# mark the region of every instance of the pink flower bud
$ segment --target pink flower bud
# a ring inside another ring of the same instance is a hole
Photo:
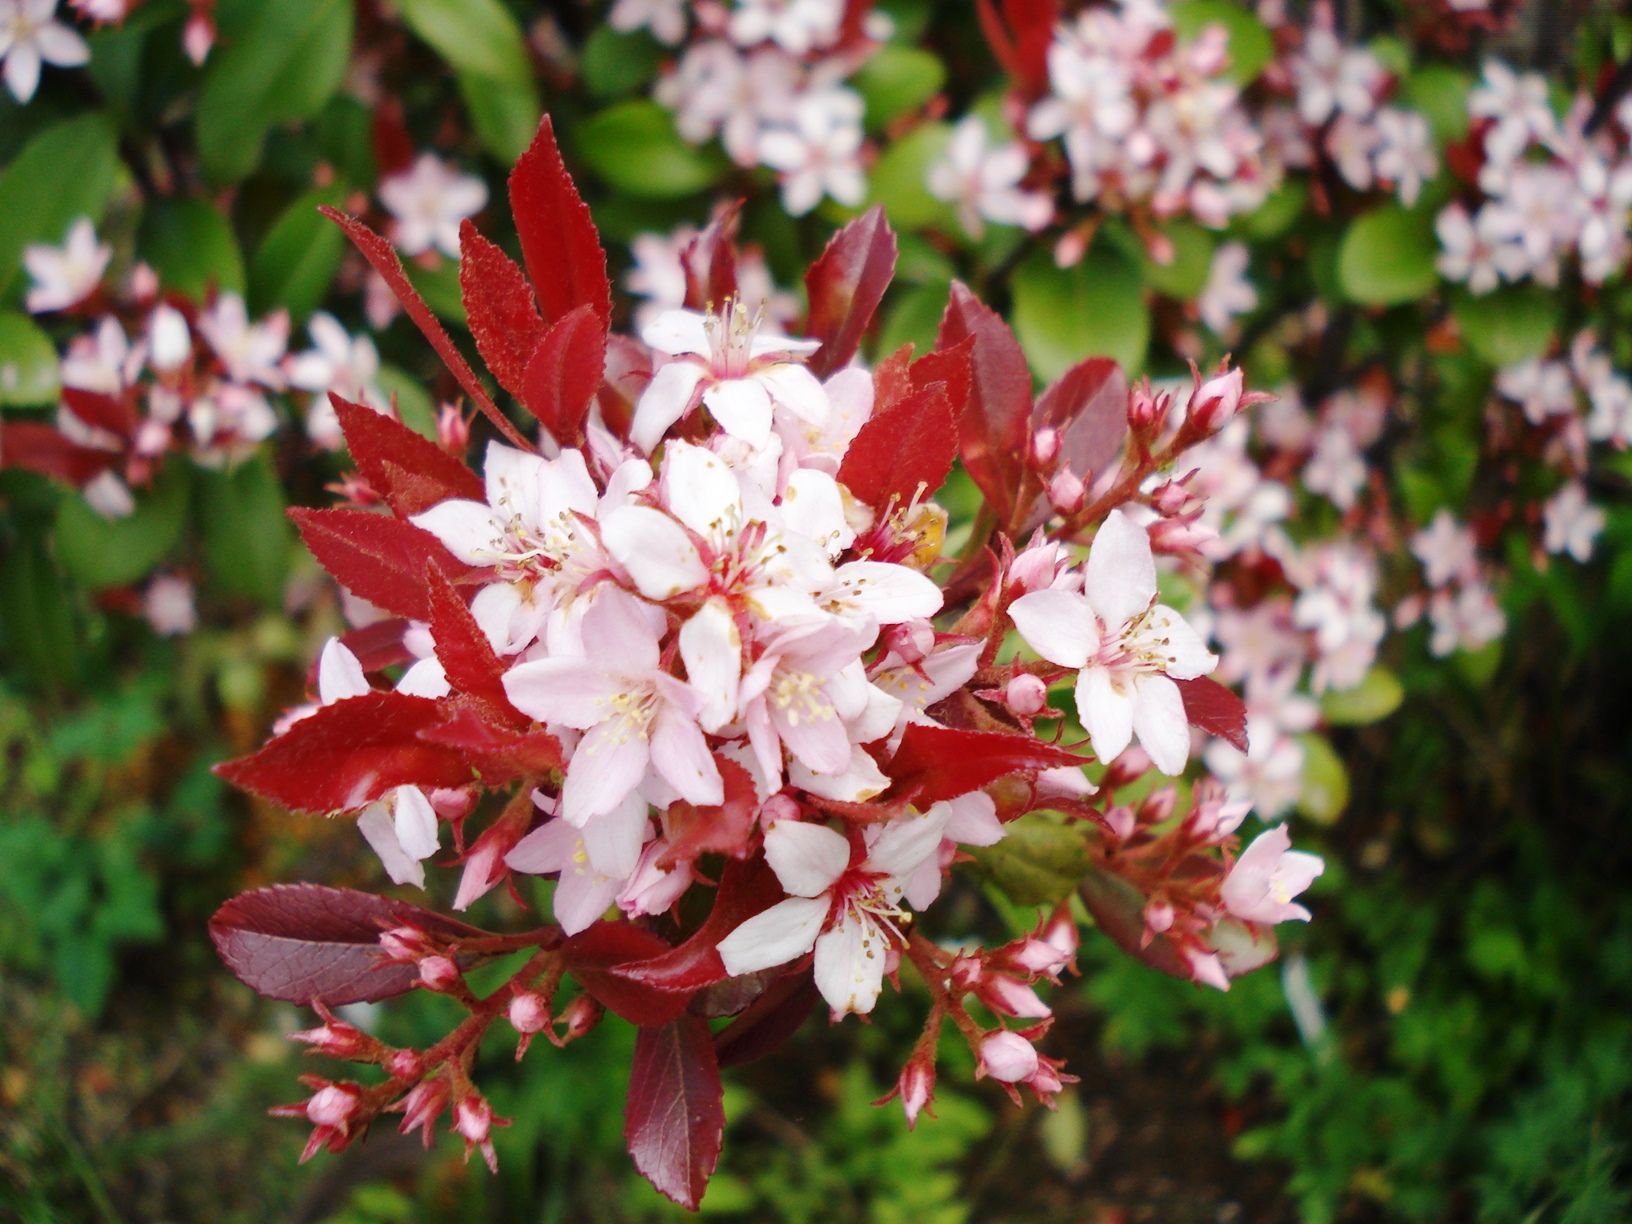
[[[920,661],[934,649],[934,627],[926,621],[914,619],[886,627],[879,635],[887,653],[894,653],[903,663],[912,664]]]
[[[401,962],[415,962],[435,952],[435,947],[427,933],[419,928],[408,924],[384,931],[379,938],[380,948],[390,960]]]
[[[548,1002],[543,995],[535,991],[519,991],[512,998],[507,1010],[507,1018],[519,1034],[532,1035],[542,1031],[549,1023],[550,1015]]]
[[[464,456],[468,451],[470,436],[470,421],[454,404],[443,404],[439,409],[436,422],[438,445],[444,450],[456,456]]]
[[[399,1049],[392,1052],[385,1062],[384,1067],[388,1074],[399,1080],[412,1081],[422,1073],[423,1061],[416,1051],[408,1049]]]
[[[1171,400],[1166,393],[1156,393],[1146,378],[1131,390],[1128,407],[1127,416],[1130,428],[1137,433],[1154,433],[1159,431],[1166,418]]]
[[[949,969],[949,977],[952,988],[959,993],[967,993],[976,989],[984,976],[984,970],[980,960],[976,957],[958,956]]]
[[[1156,512],[1166,518],[1182,513],[1193,499],[1186,483],[1190,478],[1186,477],[1184,481],[1171,480],[1165,481],[1151,493],[1151,503]]]
[[[405,1115],[400,1129],[401,1133],[407,1134],[416,1129],[421,1129],[425,1146],[429,1148],[433,1141],[432,1126],[447,1105],[449,1097],[449,1089],[446,1077],[439,1074],[436,1078],[416,1085],[396,1108],[400,1108]]]
[[[1241,404],[1244,388],[1244,377],[1241,368],[1235,368],[1212,378],[1201,385],[1194,394],[1191,416],[1198,426],[1210,433],[1219,429],[1237,412]]]
[[[1044,709],[1047,703],[1047,685],[1040,677],[1029,674],[1020,674],[1011,679],[1006,689],[1005,700],[1010,709],[1021,716],[1029,717]]]
[[[374,1039],[354,1026],[325,1014],[325,1023],[319,1027],[289,1033],[290,1040],[304,1043],[313,1047],[313,1051],[338,1059],[370,1058],[378,1044]]]
[[[1126,805],[1116,805],[1105,812],[1104,817],[1111,834],[1119,840],[1125,840],[1133,834],[1137,827],[1137,821],[1132,808]]]
[[[320,1089],[307,1101],[305,1111],[308,1119],[316,1126],[344,1130],[350,1120],[356,1114],[361,1098],[361,1090],[354,1085],[336,1083]]]
[[[1086,488],[1082,479],[1068,468],[1061,468],[1051,479],[1048,486],[1048,494],[1051,506],[1059,513],[1069,515],[1081,509],[1086,499]]]
[[[551,1040],[560,1047],[584,1036],[596,1027],[604,1015],[604,1007],[590,996],[586,994],[577,997],[564,1009],[557,1019],[563,1030],[558,1038],[551,1033]]]
[[[1173,905],[1169,901],[1152,899],[1144,908],[1144,917],[1146,926],[1151,933],[1158,935],[1163,934],[1171,928],[1176,917]]]
[[[1182,949],[1182,953],[1194,981],[1226,992],[1230,989],[1228,977],[1217,953],[1198,947],[1190,946]]]
[[[936,1077],[935,1067],[932,1059],[915,1057],[904,1068],[898,1081],[897,1088],[910,1131],[914,1128],[918,1116],[931,1103]]]
[[[1058,431],[1051,427],[1043,427],[1034,433],[1031,444],[1031,454],[1034,465],[1041,469],[1045,469],[1052,465],[1059,454],[1061,447],[1061,439]]]
[[[759,808],[759,819],[762,827],[767,828],[779,821],[786,820],[796,821],[800,819],[802,809],[797,801],[785,793],[779,793],[768,798]]]
[[[989,1035],[982,1041],[979,1052],[980,1062],[978,1072],[1004,1083],[1016,1083],[1026,1080],[1036,1072],[1038,1065],[1038,1055],[1031,1043],[1017,1033],[1005,1030],[999,1030]]]
[[[458,967],[450,958],[440,955],[434,955],[423,958],[419,964],[419,977],[422,984],[428,989],[438,992],[449,992],[462,980]]]
[[[1140,806],[1138,813],[1139,823],[1150,825],[1161,823],[1171,817],[1176,803],[1176,790],[1172,787],[1163,787],[1147,796]]]
[[[490,1136],[494,1117],[491,1105],[482,1097],[473,1094],[462,1099],[455,1105],[452,1129],[469,1143],[478,1144],[486,1143]]]
[[[1040,997],[1033,988],[1011,977],[1001,974],[988,974],[981,983],[978,994],[982,1001],[997,1014],[1020,1018],[1045,1018],[1052,1014],[1051,1008]]]

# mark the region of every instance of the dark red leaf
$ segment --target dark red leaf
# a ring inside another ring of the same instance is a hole
[[[320,707],[249,756],[218,765],[215,772],[233,784],[296,811],[321,813],[359,808],[399,785],[412,784],[427,788],[463,786],[472,780],[472,770],[459,751],[420,740],[420,733],[442,721],[445,715],[435,700],[383,690],[348,698]]]
[[[759,804],[751,776],[737,762],[715,757],[724,785],[724,800],[720,805],[696,806],[682,800],[672,803],[662,817],[668,848],[658,864],[663,870],[693,860],[704,853],[721,853],[741,858],[746,852]]]
[[[915,346],[908,341],[895,351],[877,362],[873,367],[874,395],[873,412],[877,414],[887,410],[914,389],[910,371]]]
[[[318,510],[297,507],[288,512],[315,558],[344,588],[390,613],[415,620],[429,620],[430,608],[425,572],[427,566],[436,566],[451,576],[462,576],[471,570],[451,556],[436,537],[409,522],[369,511],[342,507]]]
[[[761,857],[748,864],[735,861],[726,863],[710,914],[701,927],[678,946],[648,959],[618,966],[615,975],[643,986],[689,994],[724,979],[728,975],[716,945],[745,921],[784,899],[784,893],[779,881]]]
[[[857,352],[873,316],[893,278],[897,255],[897,241],[885,218],[883,207],[876,205],[860,217],[849,222],[838,231],[804,277],[810,306],[804,333],[822,342],[822,348],[812,355],[808,365],[821,378],[845,366]]]
[[[1023,352],[1009,327],[964,285],[955,281],[938,334],[936,350],[949,349],[966,339],[972,339],[971,359],[973,376],[968,399],[959,419],[960,451],[966,468],[1003,524],[1010,521],[1026,463],[1032,398],[1031,378]]]
[[[482,480],[457,458],[392,416],[330,394],[350,454],[367,483],[402,517],[419,513],[447,499],[486,500]]]
[[[1222,737],[1243,753],[1248,750],[1247,711],[1243,701],[1234,691],[1208,676],[1177,681],[1188,721],[1208,734]]]
[[[614,1014],[639,1026],[665,1025],[684,1012],[690,997],[688,993],[665,990],[639,983],[612,969],[631,961],[647,961],[670,951],[670,945],[651,931],[628,922],[600,921],[567,940],[561,947],[566,967],[583,989]]]
[[[119,455],[72,442],[52,425],[41,422],[19,421],[0,423],[0,467],[26,470],[81,487],[119,461]]]
[[[415,159],[415,144],[406,126],[400,102],[394,97],[387,97],[376,107],[371,126],[372,140],[378,177],[382,180],[409,169]]]
[[[524,405],[564,447],[581,443],[589,410],[605,373],[608,336],[605,322],[589,304],[576,307],[557,319],[542,336],[526,365],[519,394]]]
[[[660,1193],[690,1210],[698,1208],[719,1156],[725,1120],[719,1071],[708,1024],[696,1016],[684,1015],[660,1027],[641,1029],[637,1036],[626,1107],[625,1138],[636,1167]]]
[[[139,419],[130,398],[99,393],[71,387],[64,387],[61,394],[64,407],[88,426],[111,433],[121,438],[128,438],[135,430]]]
[[[562,767],[563,757],[560,742],[543,730],[519,728],[500,720],[501,712],[490,703],[467,702],[455,697],[444,704],[453,711],[443,721],[421,733],[420,738],[427,743],[455,750],[488,786],[497,786],[522,778],[536,779]]]
[[[681,250],[680,259],[686,282],[685,308],[700,311],[719,306],[738,292],[736,244],[742,200],[721,209],[706,227]]]
[[[1048,83],[1047,50],[1059,17],[1059,0],[1003,0],[1003,15],[1000,19],[992,0],[977,0],[977,12],[981,28],[995,57],[1026,94],[1034,95],[1042,92]]]
[[[476,405],[512,444],[522,449],[534,449],[497,407],[462,354],[408,279],[397,254],[387,241],[356,218],[328,206],[320,206],[319,211],[339,226],[375,271],[381,276],[411,319],[430,343],[460,386]]]
[[[545,327],[526,276],[502,249],[482,236],[468,218],[460,226],[459,281],[468,324],[482,358],[499,383],[519,398],[528,361],[543,335]]]
[[[611,294],[604,251],[590,212],[567,171],[553,132],[552,120],[546,114],[530,147],[517,162],[509,178],[510,201],[528,274],[546,323],[554,322],[579,306],[590,305],[605,327],[610,324]]]
[[[771,983],[759,997],[715,1035],[715,1047],[720,1066],[725,1067],[744,1065],[766,1055],[780,1046],[797,1031],[821,999],[812,977],[807,971],[780,977]]]
[[[1083,758],[1024,734],[962,730],[910,723],[888,770],[894,780],[891,793],[903,796],[916,792],[915,803],[918,807],[971,792],[1008,775],[1028,773],[1050,768],[1083,764]]]
[[[1168,975],[1188,981],[1192,976],[1183,958],[1165,935],[1159,935],[1144,944],[1146,899],[1129,881],[1097,868],[1090,871],[1079,884],[1078,891],[1095,922],[1123,952]]]
[[[381,931],[409,923],[436,937],[452,940],[482,936],[480,929],[417,906],[353,890],[298,884],[274,886],[241,894],[221,905],[209,922],[209,932],[220,958],[238,979],[265,997],[303,1004],[321,1002],[328,1006],[377,1001],[404,993],[418,980],[417,965],[389,961],[381,956],[377,941]]]
[[[505,667],[474,618],[464,599],[442,571],[432,565],[426,572],[429,601],[429,627],[437,659],[441,662],[449,684],[456,692],[468,694],[506,709],[511,708],[501,680]]]
[[[846,452],[837,477],[858,500],[882,512],[894,498],[904,507],[920,492],[927,497],[942,486],[957,454],[957,430],[943,383],[936,383],[903,398],[865,422]]]
[[[409,623],[405,618],[388,618],[348,631],[339,639],[357,658],[363,671],[369,673],[411,661],[414,657],[402,640]],[[314,658],[309,669],[309,682],[315,689],[318,660]]]
[[[1085,360],[1072,367],[1040,395],[1033,410],[1033,428],[1053,428],[1060,437],[1059,463],[1084,478],[1100,473],[1120,452],[1127,433],[1128,384],[1119,364],[1107,358],[1098,357]]]

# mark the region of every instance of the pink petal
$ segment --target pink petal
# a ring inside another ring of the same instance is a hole
[[[880,993],[888,950],[887,938],[880,927],[870,920],[860,918],[853,912],[847,912],[839,924],[816,939],[813,975],[817,988],[836,1014],[870,1013]]]
[[[702,585],[707,579],[708,573],[683,528],[671,518],[647,506],[626,506],[611,512],[602,523],[602,539],[607,549],[629,574],[642,595],[650,599],[661,601]]]
[[[691,803],[705,805],[722,803],[724,797],[723,782],[702,732],[694,721],[671,705],[666,704],[658,712],[651,734],[650,755],[652,766],[682,797]]]

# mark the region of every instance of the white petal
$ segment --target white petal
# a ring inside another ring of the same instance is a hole
[[[484,471],[485,492],[490,506],[499,519],[508,521],[513,517],[520,517],[526,527],[537,529],[537,521],[532,521],[540,502],[546,462],[539,454],[530,453],[496,442],[490,442],[486,452]]]
[[[703,401],[724,431],[757,449],[765,446],[771,437],[772,407],[767,390],[754,378],[724,380],[706,389],[703,395]]]
[[[812,468],[800,468],[788,476],[779,505],[784,526],[818,545],[830,557],[835,557],[854,541],[855,533],[846,519],[842,494],[833,476]]]
[[[1094,752],[1101,762],[1108,764],[1126,748],[1133,735],[1133,694],[1122,691],[1115,683],[1111,672],[1102,667],[1092,666],[1082,670],[1079,674],[1075,690],[1075,698],[1080,721],[1089,735]]]
[[[698,312],[683,310],[667,310],[641,331],[642,340],[649,346],[669,355],[689,354],[708,357],[711,352],[706,316]]]
[[[395,793],[394,829],[397,841],[406,854],[417,860],[423,860],[436,852],[439,846],[438,818],[434,808],[418,786],[406,785],[398,788]]]
[[[635,870],[649,831],[648,805],[641,795],[633,793],[606,814],[586,822],[582,830],[583,845],[591,867],[600,874],[612,878],[625,879]]]
[[[719,458],[704,448],[675,440],[666,448],[663,462],[665,502],[676,517],[694,532],[706,538],[740,519],[742,506],[739,486],[735,475]]]
[[[950,809],[938,803],[921,815],[907,819],[897,820],[884,825],[873,841],[866,856],[869,868],[889,876],[905,876],[937,851],[950,815]]]
[[[888,625],[932,616],[941,609],[942,595],[939,586],[922,573],[899,564],[857,560],[841,566],[835,572],[835,586],[844,600],[869,614],[881,624]]]
[[[652,767],[678,792],[679,796],[694,804],[707,805],[722,803],[724,797],[723,782],[702,732],[690,716],[669,703],[658,712],[651,734],[650,754]]]
[[[793,820],[780,820],[771,825],[764,838],[766,857],[786,892],[794,896],[815,897],[829,889],[849,864],[851,852],[847,839],[841,834],[823,825]]]
[[[1093,540],[1085,570],[1085,594],[1090,604],[1109,630],[1113,631],[1148,608],[1157,593],[1156,570],[1147,532],[1118,510],[1112,510]]]
[[[813,976],[819,991],[836,1014],[871,1012],[881,990],[887,951],[887,937],[876,923],[848,911],[839,925],[821,935],[816,941]]]
[[[1098,651],[1100,643],[1092,609],[1082,594],[1047,588],[1021,596],[1009,606],[1009,615],[1024,641],[1040,656],[1063,667],[1080,668]]]
[[[859,746],[854,746],[847,766],[837,773],[817,774],[796,758],[789,763],[789,779],[796,786],[822,797],[847,802],[864,802],[883,792],[890,785],[890,779],[882,773],[873,757]]]
[[[587,732],[574,752],[569,764],[561,798],[561,810],[564,819],[581,828],[589,821],[610,812],[626,799],[644,779],[649,761],[649,745],[645,736],[631,733],[618,720],[600,724]]]
[[[358,818],[358,828],[383,865],[389,877],[397,884],[409,884],[423,888],[425,883],[425,872],[421,862],[404,851],[398,839],[393,819],[385,803],[370,804]]]
[[[808,368],[801,364],[786,363],[767,368],[758,375],[758,380],[766,389],[773,400],[807,423],[821,426],[829,415],[829,405],[823,385]]]
[[[371,690],[356,655],[337,638],[330,638],[325,645],[319,659],[317,685],[320,702],[326,705],[345,698],[363,695]]]
[[[707,571],[681,525],[657,510],[644,506],[627,506],[613,511],[602,523],[602,540],[607,549],[627,571],[641,593],[650,599],[661,601],[701,585],[707,578]]]
[[[712,733],[736,718],[742,656],[740,635],[729,610],[722,600],[712,598],[682,626],[679,636],[680,651],[690,684],[703,700],[698,719],[703,728]]]
[[[435,699],[446,696],[452,691],[443,665],[436,657],[419,659],[406,670],[395,686],[395,691],[401,694]]]
[[[637,404],[630,430],[631,441],[648,454],[655,449],[668,429],[688,411],[697,387],[706,371],[697,363],[683,360],[669,363],[655,373]]]
[[[827,897],[812,898],[788,898],[740,925],[716,946],[728,973],[737,976],[784,964],[811,950],[831,905]]]
[[[1164,605],[1157,605],[1145,623],[1145,634],[1166,640],[1161,652],[1167,657],[1166,673],[1175,679],[1186,680],[1209,674],[1218,666],[1219,658],[1209,651],[1200,635],[1180,614]]]
[[[505,526],[486,505],[474,501],[457,499],[440,503],[421,513],[410,516],[410,522],[434,535],[460,560],[468,564],[481,566],[492,565],[504,544]]]
[[[1172,776],[1182,773],[1188,757],[1190,736],[1181,694],[1175,683],[1163,675],[1147,674],[1135,677],[1132,722],[1140,743],[1159,770]]]
[[[507,697],[518,710],[539,721],[587,729],[603,721],[611,711],[611,702],[625,687],[616,674],[606,671],[602,663],[578,658],[558,657],[526,661],[508,670],[502,679]]]

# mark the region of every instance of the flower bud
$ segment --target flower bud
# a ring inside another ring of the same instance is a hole
[[[990,1034],[982,1041],[979,1052],[979,1067],[976,1074],[983,1074],[1004,1083],[1016,1083],[1026,1080],[1036,1072],[1038,1065],[1038,1055],[1031,1043],[1017,1033],[1006,1030],[999,1030]]]
[[[390,960],[400,962],[414,962],[434,953],[436,949],[427,933],[416,926],[404,925],[386,930],[379,938],[380,948]]]
[[[354,1060],[371,1058],[378,1046],[376,1040],[350,1024],[335,1018],[323,1010],[324,1025],[290,1033],[288,1039],[313,1046],[313,1052],[340,1059]]]
[[[1045,426],[1034,433],[1031,443],[1031,455],[1034,465],[1040,469],[1045,469],[1051,466],[1059,454],[1061,447],[1061,440],[1058,430]]]
[[[1188,486],[1190,475],[1180,480],[1168,480],[1163,482],[1151,492],[1151,505],[1161,516],[1170,517],[1181,514],[1194,499]]]
[[[149,364],[158,372],[167,373],[180,367],[191,356],[192,346],[190,330],[186,320],[179,310],[169,305],[159,305],[149,319]]]
[[[759,817],[762,827],[768,829],[778,821],[787,820],[798,821],[801,815],[800,805],[793,797],[785,793],[779,793],[768,798],[759,808]]]
[[[425,1147],[429,1148],[433,1142],[432,1131],[433,1125],[447,1105],[450,1094],[446,1076],[440,1073],[436,1078],[419,1083],[406,1095],[398,1106],[405,1115],[400,1128],[401,1133],[408,1134],[417,1129],[421,1129]]]
[[[383,1065],[388,1074],[397,1079],[407,1081],[415,1080],[422,1073],[423,1061],[416,1051],[409,1049],[399,1049],[392,1052]]]
[[[577,996],[560,1014],[556,1020],[563,1030],[558,1037],[553,1032],[549,1034],[553,1043],[559,1046],[563,1046],[586,1035],[595,1028],[604,1015],[604,1007],[588,994]]]
[[[1033,988],[1012,977],[1001,974],[987,974],[982,981],[978,993],[981,1000],[995,1013],[1017,1018],[1045,1018],[1052,1014],[1051,1008],[1040,997]]]
[[[436,423],[438,446],[451,454],[462,457],[467,453],[470,439],[470,420],[453,404],[443,404],[438,411]]]
[[[490,1137],[494,1117],[491,1106],[485,1099],[474,1093],[460,1100],[454,1107],[452,1130],[472,1144],[486,1143]]]
[[[914,619],[886,627],[879,635],[887,653],[894,653],[903,663],[912,664],[920,661],[934,649],[934,630],[932,625],[925,620]]]
[[[1111,833],[1120,841],[1129,838],[1137,828],[1137,821],[1132,808],[1126,805],[1117,805],[1105,811],[1104,818]]]
[[[984,975],[984,969],[979,958],[968,956],[958,956],[949,968],[949,978],[952,989],[960,994],[971,992],[977,988]]]
[[[550,1017],[548,1001],[543,995],[535,991],[518,991],[510,1001],[507,1011],[507,1018],[518,1033],[527,1036],[540,1032],[548,1025]]]
[[[1209,433],[1215,432],[1234,416],[1241,404],[1244,388],[1244,377],[1241,368],[1235,368],[1206,381],[1195,391],[1191,416],[1198,426]]]
[[[1005,700],[1010,709],[1023,717],[1030,717],[1044,709],[1047,703],[1047,684],[1039,677],[1026,672],[1011,679],[1006,689]]]
[[[914,1129],[918,1115],[931,1103],[936,1076],[933,1058],[921,1058],[915,1055],[902,1071],[897,1087],[909,1129]]]
[[[1146,927],[1151,934],[1158,935],[1163,934],[1171,928],[1175,919],[1175,910],[1172,904],[1164,899],[1151,899],[1144,908],[1144,916]]]
[[[1068,468],[1061,468],[1051,479],[1048,486],[1048,494],[1051,506],[1059,513],[1069,515],[1081,509],[1086,499],[1086,488],[1082,479]]]
[[[314,1125],[343,1131],[356,1113],[361,1100],[361,1093],[359,1088],[351,1084],[335,1083],[317,1090],[305,1105],[306,1116]]]
[[[1135,433],[1154,433],[1159,431],[1166,418],[1171,398],[1165,393],[1156,393],[1150,385],[1149,380],[1145,379],[1131,390],[1127,413],[1128,424]]]
[[[425,988],[438,992],[449,992],[462,980],[458,967],[450,958],[440,955],[434,955],[423,958],[419,964],[419,978]]]

